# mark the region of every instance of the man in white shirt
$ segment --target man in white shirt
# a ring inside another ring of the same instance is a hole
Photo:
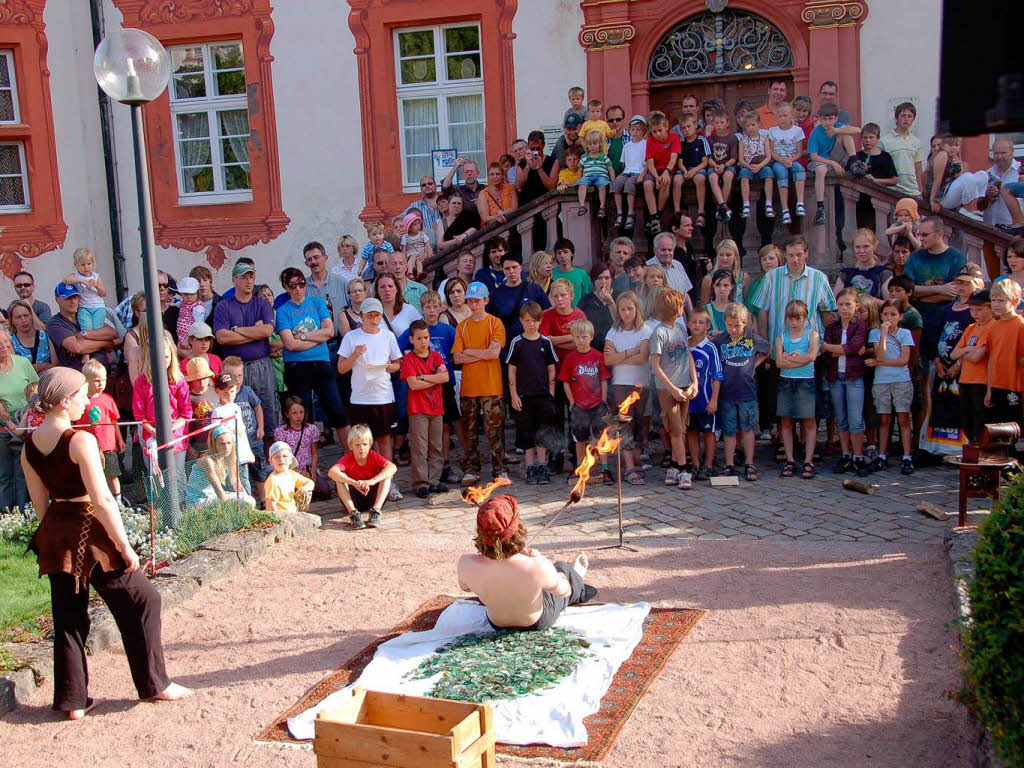
[[[689,294],[692,288],[692,284],[683,265],[674,259],[674,255],[676,244],[676,236],[670,232],[661,232],[655,238],[653,244],[655,255],[646,262],[650,266],[660,266],[665,272],[669,287],[681,292],[685,298],[684,311],[687,317],[692,309],[692,305]]]
[[[1018,181],[1020,170],[1020,163],[1013,158],[1014,147],[1012,141],[1007,138],[997,138],[993,144],[992,153],[994,164],[988,169],[989,185],[986,196],[990,203],[984,212],[984,222],[991,226],[1012,224],[1012,218],[1006,204],[1002,199],[994,182],[998,181],[1001,185],[1012,184]]]

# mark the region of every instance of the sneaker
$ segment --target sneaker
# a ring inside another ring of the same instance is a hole
[[[863,459],[854,459],[853,464],[857,477],[862,478],[869,476],[871,472],[868,462]]]
[[[440,479],[441,483],[452,484],[456,484],[458,481],[454,472],[449,464],[444,465]]]
[[[698,481],[709,481],[711,476],[710,469],[702,467],[695,472],[693,476],[693,480]]]
[[[611,469],[603,468],[602,469],[600,474],[601,482],[605,484],[614,484],[615,480],[614,476],[610,470]]]
[[[392,485],[389,493],[388,500],[394,502],[399,501],[403,499],[403,495],[400,491],[396,485]]]
[[[678,468],[672,466],[667,469],[666,477],[664,481],[665,485],[677,485],[679,481],[680,472]]]
[[[381,512],[375,508],[371,509],[367,523],[367,527],[376,528],[380,526],[381,520]]]
[[[797,203],[795,211],[797,217],[804,217],[806,214],[805,206],[804,203]]]
[[[428,486],[424,485],[416,488],[414,492],[416,496],[420,499],[425,499],[429,497],[430,491]]]
[[[816,210],[815,218],[814,222],[815,226],[825,226],[825,211],[824,206],[818,206]]]
[[[879,455],[871,463],[870,467],[873,472],[883,471],[888,469],[888,459]]]
[[[902,459],[901,474],[904,475],[910,475],[914,474],[915,470],[912,460],[909,458]]]
[[[648,232],[652,237],[657,234],[661,232],[661,227],[660,222],[657,216],[656,216],[647,223],[646,228]]]
[[[978,211],[969,210],[961,206],[957,211],[960,215],[973,219],[977,221],[983,221],[984,217],[982,213]]]
[[[545,485],[551,484],[551,474],[549,468],[544,465],[537,467],[537,483]]]
[[[352,513],[349,517],[351,527],[355,530],[363,529],[367,527],[358,511]]]
[[[744,202],[742,207],[741,214],[741,218],[745,219],[749,218],[750,214],[750,206],[749,202]]]
[[[792,217],[788,209],[784,209],[782,215],[782,223],[787,225],[792,223]]]
[[[775,213],[772,204],[766,202],[765,209],[765,216],[768,218],[775,218]]]
[[[436,483],[436,484],[429,486],[429,493],[434,494],[445,493],[449,491],[449,486],[441,482]]]
[[[648,450],[645,449],[639,454],[638,459],[642,462],[648,462],[651,460],[651,456]]]
[[[843,474],[853,469],[853,462],[851,458],[847,456],[841,456],[835,463],[833,469],[833,474]]]
[[[469,487],[475,485],[479,480],[479,476],[471,472],[466,472],[463,476],[460,483],[463,487]]]
[[[687,490],[692,489],[692,477],[690,473],[685,471],[679,473],[677,484],[678,488]]]
[[[724,222],[729,220],[730,214],[729,210],[726,204],[723,203],[718,205],[716,216],[717,219]]]
[[[525,485],[535,485],[538,483],[537,470],[539,469],[531,465],[527,465],[525,473]]]

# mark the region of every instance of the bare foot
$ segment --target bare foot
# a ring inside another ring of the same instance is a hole
[[[99,699],[88,699],[86,708],[67,711],[68,719],[75,721],[82,720],[86,714],[95,708],[103,700]]]
[[[573,570],[577,572],[581,579],[585,578],[589,565],[589,556],[585,553],[581,553],[574,562],[573,566]]]
[[[152,701],[177,701],[189,697],[194,693],[193,690],[172,682],[167,688],[150,699]]]

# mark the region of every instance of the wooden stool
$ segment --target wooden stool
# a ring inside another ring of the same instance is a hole
[[[1002,460],[987,460],[978,463],[959,461],[959,494],[958,527],[966,526],[967,500],[971,498],[988,498],[997,499],[1002,471],[1017,466],[1018,462],[1014,459],[1009,458]]]

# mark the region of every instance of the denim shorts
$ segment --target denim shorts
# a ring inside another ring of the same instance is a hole
[[[788,170],[786,166],[779,162],[773,162],[771,166],[779,187],[788,187],[790,177],[796,180],[801,181],[806,178],[806,172],[802,165],[794,161]]]
[[[764,179],[775,178],[770,164],[762,168],[757,174],[757,178]],[[753,180],[755,177],[753,172],[748,167],[740,167],[738,174],[740,179],[744,179]]]
[[[845,432],[860,434],[865,431],[864,410],[865,385],[863,379],[847,380],[839,379],[828,384],[835,418],[837,430],[841,433]]]
[[[598,188],[609,186],[612,182],[608,176],[600,175],[585,175],[577,181],[575,186],[591,187]]]
[[[729,173],[735,176],[737,172],[737,166],[733,165],[734,166],[727,166],[720,175],[724,179],[725,174]],[[699,173],[706,176],[710,176],[717,173],[713,167],[709,167],[704,169]]]
[[[784,418],[803,419],[813,419],[816,415],[816,393],[815,382],[813,378],[804,378],[800,379],[780,377],[777,398],[777,415]]]
[[[641,182],[643,174],[621,173],[611,182],[611,191],[616,194],[623,193],[633,196],[636,192],[636,185]]]
[[[756,399],[749,401],[721,401],[719,409],[719,424],[724,435],[733,436],[740,432],[754,431],[758,425],[758,408]]]

